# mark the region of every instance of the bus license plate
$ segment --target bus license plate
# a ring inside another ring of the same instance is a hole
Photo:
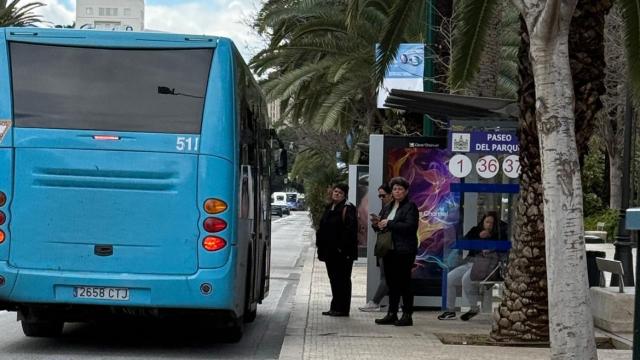
[[[73,290],[73,296],[77,298],[97,299],[112,300],[121,301],[125,301],[129,300],[129,289],[125,288],[102,287],[98,287],[76,286]]]

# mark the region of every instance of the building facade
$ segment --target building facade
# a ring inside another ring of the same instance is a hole
[[[108,30],[119,30],[140,31],[144,31],[144,0],[77,0],[76,7],[76,28],[86,28]]]

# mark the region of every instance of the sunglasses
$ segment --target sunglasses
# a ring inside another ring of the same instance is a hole
[[[389,195],[387,194],[380,194],[377,196],[381,199],[385,198],[385,197]]]

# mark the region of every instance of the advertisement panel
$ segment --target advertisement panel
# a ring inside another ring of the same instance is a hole
[[[397,54],[390,65],[381,85],[378,92],[377,104],[378,108],[383,108],[386,99],[392,89],[423,91],[424,83],[424,44],[420,43],[408,43],[406,44],[400,44]],[[378,45],[376,45],[376,54],[378,54]]]
[[[419,227],[417,236],[418,252],[412,274],[414,292],[416,296],[440,296],[441,294],[444,249],[449,247],[456,239],[456,230],[459,218],[460,194],[450,192],[450,184],[461,182],[451,174],[448,168],[448,164],[451,154],[447,147],[447,138],[419,137],[406,137],[384,136],[384,168],[383,179],[388,182],[392,177],[401,176],[407,179],[410,183],[409,194],[410,199],[417,205],[419,212]]]

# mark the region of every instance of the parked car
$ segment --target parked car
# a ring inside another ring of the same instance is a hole
[[[280,217],[284,216],[283,215],[283,210],[282,206],[278,205],[273,205],[272,203],[271,208],[271,216],[276,215]]]

